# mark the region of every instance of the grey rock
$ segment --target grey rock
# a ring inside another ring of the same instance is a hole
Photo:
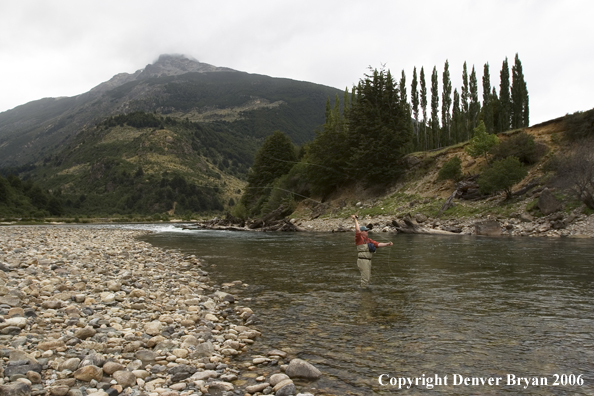
[[[32,391],[31,386],[22,382],[16,382],[16,383],[5,385],[0,385],[0,396],[30,396]]]
[[[26,361],[9,362],[8,366],[4,370],[4,377],[10,377],[14,375],[21,375],[25,376],[29,371],[33,371],[39,373],[42,371],[42,365],[30,362],[25,360]],[[13,364],[18,363],[20,364]]]
[[[499,236],[502,234],[501,227],[500,223],[495,220],[485,220],[487,221],[477,222],[474,224],[475,230],[475,235],[490,236]]]
[[[545,188],[540,194],[538,201],[538,206],[540,210],[544,215],[548,215],[557,211],[561,209],[562,205],[553,195],[548,188]]]
[[[309,363],[298,358],[291,360],[285,372],[290,378],[298,378],[315,379],[320,378],[322,374],[316,367]]]
[[[131,372],[123,370],[120,370],[113,373],[112,377],[116,380],[118,384],[125,388],[128,387],[136,385],[136,376]]]

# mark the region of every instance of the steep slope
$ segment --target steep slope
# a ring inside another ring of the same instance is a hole
[[[156,62],[132,74],[122,73],[81,95],[65,98],[47,98],[25,104],[0,114],[0,167],[16,167],[36,162],[55,155],[79,133],[102,121],[107,117],[139,111],[148,112],[205,123],[225,121],[243,135],[258,138],[266,136],[277,129],[284,130],[298,145],[313,138],[315,128],[323,122],[326,98],[342,93],[337,89],[310,83],[250,74],[210,65],[179,55],[166,55],[160,57]]]

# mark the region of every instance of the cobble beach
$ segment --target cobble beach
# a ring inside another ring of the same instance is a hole
[[[285,352],[273,349],[265,356],[250,355],[250,346],[260,336],[252,310],[241,302],[241,290],[247,286],[238,280],[220,285],[213,285],[198,258],[160,249],[137,239],[147,231],[95,227],[61,226],[0,226],[0,395],[113,396],[117,394],[163,396],[271,394],[286,395],[297,393],[291,377],[316,376],[315,368],[298,359],[289,360]]]

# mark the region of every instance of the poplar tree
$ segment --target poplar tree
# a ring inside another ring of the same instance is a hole
[[[450,111],[452,100],[451,96],[452,92],[452,86],[450,78],[449,66],[449,62],[446,60],[444,67],[443,76],[442,101],[442,114],[443,140],[445,140],[445,146],[452,144],[451,133],[450,129],[452,117]]]
[[[460,96],[457,90],[458,89],[454,89],[453,100],[452,116],[451,125],[451,130],[453,137],[454,144],[462,140],[461,138],[462,126],[463,121],[462,116],[460,105]]]
[[[467,65],[465,61],[463,65],[463,70],[462,79],[463,83],[461,91],[461,108],[462,118],[464,125],[464,131],[466,135],[465,141],[470,138],[470,126],[468,118],[469,106],[469,95],[470,97],[469,88]]]
[[[475,69],[473,65],[469,83],[470,94],[469,113],[470,127],[474,130],[478,123],[478,118],[480,110],[480,103],[478,97],[478,84]]]
[[[399,83],[400,97],[402,102],[407,103],[408,101],[406,87],[406,79],[405,72],[403,69],[401,73],[401,78]]]
[[[503,63],[502,68],[500,74],[500,82],[499,99],[500,103],[499,120],[499,128],[498,132],[506,131],[510,129],[510,117],[511,105],[510,92],[509,69],[507,57]]]
[[[428,144],[426,131],[427,123],[427,90],[424,71],[424,67],[421,67],[420,74],[421,99],[421,106],[423,115],[422,130],[422,140],[423,138],[422,146],[424,150],[428,149]]]
[[[517,54],[516,53],[514,65],[512,68],[511,106],[511,116],[512,128],[519,128],[528,126],[529,122],[528,107],[528,94],[526,85],[523,74],[522,65]]]
[[[493,120],[493,111],[491,103],[491,88],[490,79],[489,64],[485,62],[482,80],[483,92],[483,119],[488,133],[493,133],[494,129]]]
[[[419,99],[418,86],[416,65],[413,70],[413,74],[411,86],[411,93],[412,113],[415,121],[413,130],[416,137],[416,141],[417,149],[420,149],[419,124]]]
[[[438,80],[438,76],[436,67],[434,66],[431,78],[431,121],[432,139],[433,141],[431,147],[435,148],[439,147],[439,131],[440,127],[439,122],[439,103]]]

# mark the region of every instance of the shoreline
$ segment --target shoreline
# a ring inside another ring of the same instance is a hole
[[[114,396],[119,394],[158,396],[200,396],[204,394],[235,395],[268,393],[280,395],[296,393],[293,381],[286,375],[296,359],[289,363],[285,351],[271,350],[267,356],[251,356],[249,348],[261,334],[255,326],[253,311],[240,303],[241,290],[248,286],[239,281],[214,286],[199,258],[155,247],[138,239],[151,231],[48,225],[25,226],[0,226],[0,338],[1,342],[0,390],[3,394],[69,396]],[[270,377],[253,375],[261,370],[264,364]],[[244,354],[243,360],[232,358]]]
[[[555,237],[582,238],[594,238],[594,215],[584,215],[577,210],[568,214],[555,213],[551,215],[538,218],[521,214],[506,218],[489,216],[485,217],[454,219],[439,219],[417,214],[406,218],[421,230],[420,234],[459,235],[475,235],[525,237]],[[304,231],[321,232],[348,232],[353,231],[354,224],[351,218],[327,218],[305,219],[293,218],[291,222]],[[373,232],[407,233],[399,231],[399,227],[404,228],[404,219],[393,216],[381,215],[375,216],[365,215],[358,220],[360,224],[373,225]],[[489,230],[481,229],[480,225],[489,222]]]

